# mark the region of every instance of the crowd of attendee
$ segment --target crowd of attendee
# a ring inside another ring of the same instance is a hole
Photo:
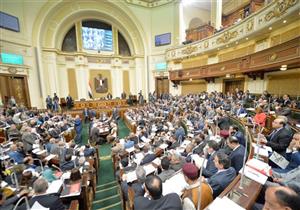
[[[225,95],[217,92],[183,96],[174,96],[167,94],[162,94],[159,98],[154,94],[149,94],[149,104],[135,108],[130,108],[125,114],[125,118],[136,131],[131,133],[126,139],[117,139],[112,149],[112,153],[116,156],[120,163],[117,172],[125,198],[130,203],[127,193],[133,190],[135,192],[134,205],[136,209],[197,209],[198,201],[201,200],[201,209],[203,209],[227,187],[241,170],[244,162],[244,157],[249,158],[245,147],[248,142],[244,131],[230,120],[230,115],[252,126],[251,132],[256,136],[259,131],[266,129],[267,116],[271,114],[277,116],[273,123],[270,131],[264,132],[265,137],[259,132],[259,144],[267,145],[274,151],[286,158],[290,162],[284,170],[270,160],[274,178],[270,177],[268,182],[276,183],[283,186],[283,177],[289,177],[288,183],[294,183],[291,189],[284,188],[284,192],[290,192],[290,196],[299,196],[299,182],[300,148],[299,133],[294,134],[288,124],[292,108],[299,108],[299,101],[291,100],[287,94],[282,97],[272,96],[266,91],[260,96],[256,96],[236,89],[235,93]],[[174,179],[179,174],[183,175],[185,183],[184,187],[176,182],[172,183],[179,189],[165,190],[164,187],[168,188],[168,181]],[[278,202],[282,207],[291,205],[288,200],[284,204],[278,196]],[[201,199],[197,198],[200,184],[201,179]],[[197,163],[199,158],[206,160],[204,165]],[[155,170],[150,170],[151,165],[155,165]],[[154,172],[155,176],[149,176]],[[163,193],[167,190],[168,194]],[[135,170],[136,174],[132,175]]]

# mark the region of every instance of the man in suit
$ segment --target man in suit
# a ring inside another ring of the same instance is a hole
[[[29,193],[29,191],[27,190],[23,190],[21,191],[17,194],[13,196],[8,199],[6,199],[6,197],[4,193],[2,192],[0,192],[0,210],[12,210],[14,207],[16,203],[19,199],[20,198],[25,195]]]
[[[85,123],[89,122],[90,118],[90,112],[88,108],[85,108],[83,111],[83,115]]]
[[[153,161],[156,157],[155,153],[150,153],[149,150],[149,146],[147,145],[146,144],[143,148],[144,157],[140,163],[140,165],[144,165]]]
[[[37,202],[41,205],[46,208],[49,208],[49,210],[64,210],[66,209],[63,204],[59,197],[55,194],[46,194],[46,192],[48,188],[48,183],[44,178],[40,178],[36,180],[33,185],[34,193],[34,195],[29,201],[30,208],[31,207]],[[26,207],[25,202],[24,204],[17,208],[17,210],[26,210]]]
[[[73,169],[74,167],[75,169],[75,163],[72,159],[72,155],[70,154],[66,154],[65,157],[65,162],[60,166],[61,170],[65,172],[65,171],[69,171]]]
[[[12,144],[10,147],[10,152],[8,154],[10,158],[14,160],[15,163],[19,164],[23,163],[23,160],[25,156],[24,155],[22,152],[18,151],[17,145],[16,144]]]
[[[25,131],[22,136],[22,140],[24,147],[25,152],[30,152],[32,150],[33,144],[35,144],[36,139],[34,135],[31,132],[31,127],[26,127]]]
[[[158,176],[152,175],[153,176],[148,176],[145,181],[145,191],[148,196],[148,197],[139,196],[134,199],[134,205],[135,209],[156,210],[182,210],[182,206],[181,201],[179,197],[176,193],[171,193],[164,196],[162,194],[163,189],[162,188],[162,182],[160,178]]]
[[[68,109],[71,109],[73,106],[73,100],[71,96],[70,97],[70,93],[66,98],[66,104]]]
[[[209,184],[213,191],[213,197],[215,198],[232,182],[236,175],[236,172],[234,168],[229,166],[231,165],[229,157],[224,153],[220,152],[217,152],[215,156],[214,161],[215,165],[218,170],[216,174],[213,175],[205,181]]]
[[[236,171],[237,175],[238,174],[243,165],[243,163],[245,152],[245,147],[242,145],[240,145],[238,139],[234,136],[232,136],[228,138],[227,143],[228,145],[232,150],[231,154],[229,156],[231,163],[231,167],[233,167]]]
[[[175,173],[175,170],[169,168],[170,166],[170,161],[168,157],[164,157],[161,161],[161,165],[162,171],[158,176],[161,178],[162,182],[164,182],[169,178]]]
[[[240,116],[241,114],[245,114],[246,112],[246,111],[239,102],[238,104],[237,102],[236,106],[236,110],[235,114],[236,116]]]
[[[210,141],[208,141],[207,146],[208,146],[207,151],[207,163],[205,168],[203,168],[203,176],[207,178],[210,177],[215,174],[218,170],[215,165],[214,160],[214,156],[215,158],[216,153],[219,149],[219,146],[217,142],[212,140]]]
[[[235,136],[239,141],[239,144],[243,145],[245,148],[245,139],[244,135],[241,131],[240,132],[238,127],[239,126],[233,125],[229,127],[229,132],[231,136]]]
[[[262,140],[266,143],[266,145],[270,147],[275,151],[280,154],[284,156],[287,148],[288,147],[291,140],[289,131],[285,128],[285,121],[281,118],[276,118],[272,123],[272,128],[274,129],[271,134],[266,137],[266,140]]]

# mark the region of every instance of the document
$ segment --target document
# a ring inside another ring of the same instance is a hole
[[[226,196],[222,198],[218,197],[205,209],[208,210],[217,210],[226,209],[235,210],[245,210],[245,208],[243,208],[231,200],[227,197]]]
[[[275,151],[274,151],[270,157],[269,159],[281,168],[284,169],[288,166],[289,162],[288,160],[287,160],[281,155]]]

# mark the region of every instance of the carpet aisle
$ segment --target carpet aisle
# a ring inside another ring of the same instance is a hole
[[[111,156],[111,145],[109,144],[99,145],[100,167],[98,177],[99,182],[96,191],[95,199],[94,199],[92,207],[93,210],[122,210],[121,197],[120,198],[119,188],[118,184],[115,178],[113,170],[113,166]],[[123,120],[119,120],[118,125],[118,134],[119,138],[123,138],[128,135],[130,131],[125,124]]]

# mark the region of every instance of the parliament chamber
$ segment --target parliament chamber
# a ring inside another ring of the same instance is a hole
[[[205,210],[300,210],[300,0],[76,0],[47,0],[41,1],[19,0],[0,0],[0,183],[0,210]]]

